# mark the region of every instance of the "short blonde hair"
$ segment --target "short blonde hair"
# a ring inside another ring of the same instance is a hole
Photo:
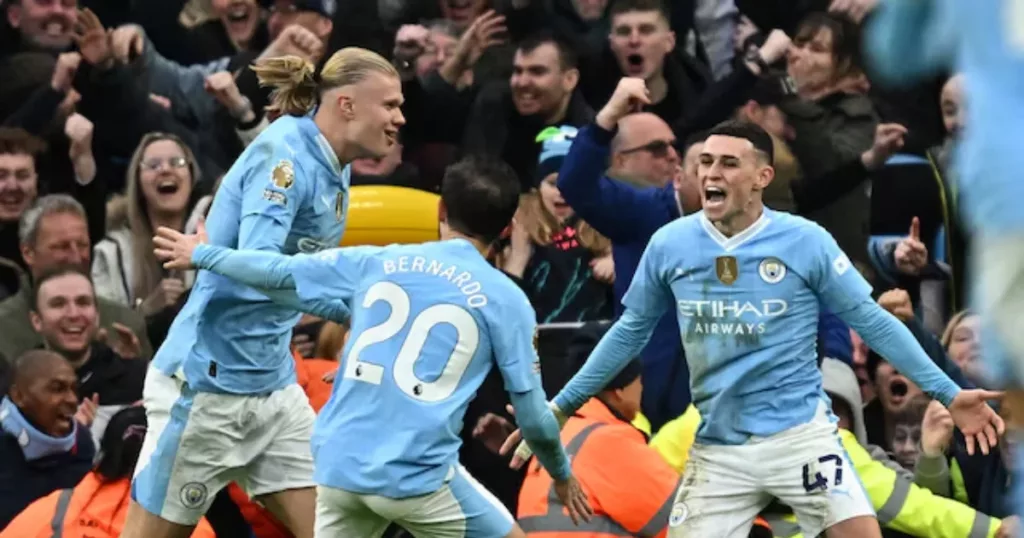
[[[376,53],[365,49],[354,47],[348,47],[335,52],[326,62],[320,70],[319,80],[317,80],[315,66],[310,62],[297,56],[288,56],[260,59],[253,67],[261,86],[272,87],[271,102],[267,109],[269,113],[302,116],[312,111],[322,93],[331,89],[358,83],[374,72],[399,78],[398,72],[388,60]]]

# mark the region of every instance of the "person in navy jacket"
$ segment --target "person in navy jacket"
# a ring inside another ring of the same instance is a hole
[[[10,373],[10,386],[0,404],[0,509],[0,529],[4,528],[17,514],[34,501],[56,490],[74,487],[91,469],[96,450],[88,428],[75,417],[79,407],[76,390],[78,384],[76,374],[68,361],[58,354],[44,350],[31,350],[15,360]]]

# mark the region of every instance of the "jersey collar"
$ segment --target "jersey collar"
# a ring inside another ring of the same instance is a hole
[[[742,231],[730,237],[726,236],[719,231],[706,216],[702,210],[699,217],[702,227],[709,236],[727,252],[734,250],[757,235],[762,230],[772,221],[769,209],[764,207],[761,216],[751,225]]]
[[[325,162],[329,164],[336,177],[341,178],[342,176],[343,168],[335,152],[323,134],[310,116],[305,116],[300,123],[303,127],[303,130],[313,138]]]

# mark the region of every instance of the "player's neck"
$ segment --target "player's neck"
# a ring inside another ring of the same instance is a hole
[[[345,130],[336,125],[337,120],[321,109],[314,115],[314,122],[333,150],[341,166],[345,166],[358,158],[359,149],[348,143],[340,134]]]
[[[732,237],[742,232],[752,226],[763,214],[764,206],[758,203],[757,206],[724,220],[712,221],[713,226],[726,237]]]
[[[486,245],[480,240],[476,238],[445,228],[440,232],[440,240],[445,241],[455,239],[462,239],[472,244],[482,256],[486,257],[490,249],[490,245]]]

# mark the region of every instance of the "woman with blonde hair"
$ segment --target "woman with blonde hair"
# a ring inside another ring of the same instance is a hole
[[[202,270],[152,364],[143,394],[150,427],[133,484],[134,499],[122,538],[184,538],[209,508],[216,493],[233,480],[245,485],[249,495],[269,509],[297,538],[313,538],[316,495],[310,441],[314,420],[308,399],[295,380],[294,360],[289,349],[292,329],[301,315],[292,307],[271,302],[265,294]],[[316,251],[338,245],[345,225],[351,163],[354,159],[383,157],[390,151],[405,120],[400,109],[403,99],[398,73],[386,59],[368,50],[347,47],[332,54],[318,71],[312,63],[295,56],[260,59],[253,68],[262,85],[272,87],[270,112],[278,117],[250,143],[222,180],[205,224],[210,244],[242,250],[260,250],[291,254]],[[188,412],[180,412],[181,401],[188,401]]]
[[[193,152],[181,139],[172,134],[153,132],[143,137],[132,157],[128,170],[126,195],[113,198],[108,204],[107,236],[96,245],[93,259],[92,272],[96,295],[135,308],[148,317],[174,305],[194,280],[194,271],[170,273],[164,270],[153,254],[152,238],[157,228],[164,226],[194,234],[197,223],[212,201],[212,196],[196,198],[194,188],[200,178],[200,171]]]
[[[615,277],[610,241],[576,216],[572,208],[565,203],[556,185],[558,171],[576,133],[576,128],[569,126],[547,128],[537,137],[542,146],[534,188],[522,196],[518,212],[512,228],[509,244],[498,257],[497,264],[507,273],[519,279],[537,313],[538,323],[588,321],[613,318],[612,285]]]

